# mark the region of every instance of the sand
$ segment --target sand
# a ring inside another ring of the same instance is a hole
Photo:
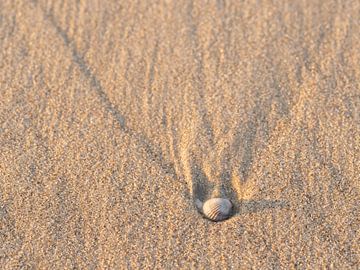
[[[0,0],[0,269],[356,269],[360,268],[359,235],[360,214],[359,195],[360,165],[360,1],[354,1],[111,1],[100,0],[76,1],[26,1]],[[223,222],[215,223],[203,218],[196,209],[194,202],[219,195],[229,197],[235,205],[233,217]]]

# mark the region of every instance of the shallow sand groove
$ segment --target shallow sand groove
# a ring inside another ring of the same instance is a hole
[[[359,81],[360,77],[360,4],[356,1],[113,1],[16,1],[0,0],[0,263],[1,269],[229,269],[357,269],[359,265],[359,249],[360,109]],[[196,199],[204,200],[218,194],[229,197],[235,205],[234,217],[216,224],[201,217],[194,204]]]

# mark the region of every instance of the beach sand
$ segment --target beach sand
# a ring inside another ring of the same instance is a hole
[[[356,269],[360,268],[359,235],[360,213],[359,197],[360,163],[360,1],[164,1],[50,1],[0,0],[0,269]],[[194,204],[196,199],[204,200],[220,194],[231,199],[235,206],[233,217],[223,222],[211,222],[200,215]]]

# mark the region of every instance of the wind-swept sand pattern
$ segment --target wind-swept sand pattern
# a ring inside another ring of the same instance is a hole
[[[360,25],[360,4],[356,1],[191,1],[15,1],[0,1],[0,269],[190,269],[319,269],[357,269],[359,265],[360,95]],[[195,206],[196,199],[204,200],[219,194],[230,198],[235,206],[234,217],[216,224],[201,217]]]

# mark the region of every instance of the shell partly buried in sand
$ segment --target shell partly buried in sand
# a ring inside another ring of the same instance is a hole
[[[206,201],[204,202],[206,203],[200,203],[202,202],[198,200],[197,199],[196,204],[199,209],[204,215],[207,218],[213,221],[221,221],[227,219],[231,214],[232,208],[232,204],[230,200],[222,198],[213,198]]]

